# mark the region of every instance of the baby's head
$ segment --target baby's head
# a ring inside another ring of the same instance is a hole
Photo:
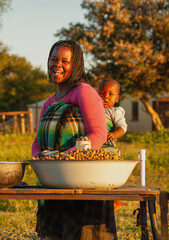
[[[103,99],[104,103],[104,108],[108,108],[113,107],[115,103],[119,101],[120,85],[116,80],[110,79],[106,79],[102,81],[101,81],[99,85],[99,89],[98,92],[101,98]]]

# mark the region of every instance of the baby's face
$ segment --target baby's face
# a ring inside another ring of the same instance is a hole
[[[99,91],[99,94],[102,99],[103,99],[104,103],[104,108],[108,108],[113,107],[116,102],[118,102],[119,98],[119,93],[118,88],[116,84],[112,82],[105,82],[101,87]]]

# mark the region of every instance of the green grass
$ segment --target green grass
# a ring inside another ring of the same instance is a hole
[[[146,186],[153,187],[160,187],[162,190],[169,191],[169,175],[168,177],[169,169],[169,150],[168,146],[169,138],[169,129],[160,132],[146,133],[134,133],[125,135],[117,144],[124,159],[137,159],[139,149],[146,149]],[[23,239],[39,239],[35,231],[36,222],[37,200],[0,200],[0,240]],[[31,147],[35,134],[26,134],[24,135],[0,135],[0,161],[21,161],[31,159]],[[140,227],[136,227],[136,216],[133,216],[133,210],[139,207],[139,202],[126,202],[128,206],[122,206],[116,213],[117,234],[120,240],[135,240],[140,239]],[[139,186],[140,182],[140,177],[139,175],[140,167],[138,163],[136,167],[125,185],[128,186]],[[26,166],[25,173],[23,180],[30,185],[36,185],[36,175],[30,166]],[[157,203],[157,209],[158,225],[160,230],[159,207]],[[148,220],[148,226],[150,230],[149,218]],[[150,239],[152,239],[151,232],[150,234]]]

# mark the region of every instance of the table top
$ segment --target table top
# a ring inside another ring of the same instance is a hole
[[[40,186],[31,186],[27,185],[29,186],[17,186],[9,188],[0,188],[0,199],[44,199],[77,200],[125,200],[138,201],[136,200],[142,201],[146,200],[147,201],[154,200],[156,196],[160,195],[160,189],[158,188],[146,187],[122,187],[115,189],[55,189],[47,188]]]

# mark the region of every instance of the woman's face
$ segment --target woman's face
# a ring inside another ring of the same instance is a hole
[[[51,56],[49,60],[49,72],[51,80],[56,84],[59,84],[64,82],[68,79],[71,74],[72,67],[71,64],[72,53],[70,48],[66,46],[56,46],[53,51]]]

